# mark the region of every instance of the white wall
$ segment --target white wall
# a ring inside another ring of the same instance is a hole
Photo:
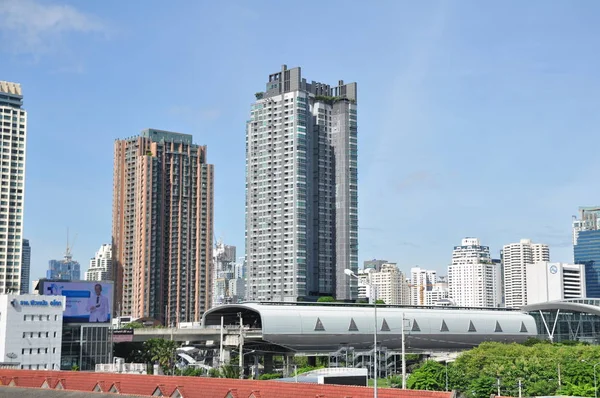
[[[0,362],[19,362],[21,369],[36,369],[45,370],[60,369],[61,346],[62,336],[62,315],[65,308],[65,296],[25,295],[11,295],[0,295]],[[8,358],[7,354],[15,354],[16,358]]]
[[[532,304],[569,298],[585,297],[585,275],[584,266],[572,264],[551,262],[535,262],[537,263],[527,265],[527,304]]]

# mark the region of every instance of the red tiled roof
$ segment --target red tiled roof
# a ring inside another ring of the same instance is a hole
[[[225,398],[229,392],[235,398],[250,398],[253,393],[256,398],[363,398],[371,398],[373,394],[372,388],[368,387],[314,384],[273,381],[264,381],[195,377],[118,374],[85,372],[0,369],[0,379],[4,385],[9,384],[10,380],[15,380],[15,386],[40,388],[45,380],[53,389],[60,380],[64,390],[71,390],[92,392],[98,382],[106,393],[114,383],[121,394],[144,396],[151,396],[159,386],[162,393],[169,397],[177,388],[184,398]],[[450,398],[453,394],[449,392],[439,392],[380,388],[378,394],[380,398]]]

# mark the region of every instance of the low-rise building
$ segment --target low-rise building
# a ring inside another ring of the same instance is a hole
[[[63,312],[65,308],[65,297],[61,296],[4,294],[0,296],[0,356],[3,362],[14,363],[21,369],[60,370],[61,356],[62,330]]]

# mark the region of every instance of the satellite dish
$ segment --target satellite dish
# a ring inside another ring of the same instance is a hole
[[[6,355],[9,359],[13,359],[17,358],[17,354],[10,352],[12,353],[7,353]]]

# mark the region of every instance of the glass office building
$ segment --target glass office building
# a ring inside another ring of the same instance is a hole
[[[586,291],[586,296],[589,298],[600,298],[600,230],[588,230],[578,232],[577,244],[574,247],[574,262],[577,264],[581,264],[585,265]]]

